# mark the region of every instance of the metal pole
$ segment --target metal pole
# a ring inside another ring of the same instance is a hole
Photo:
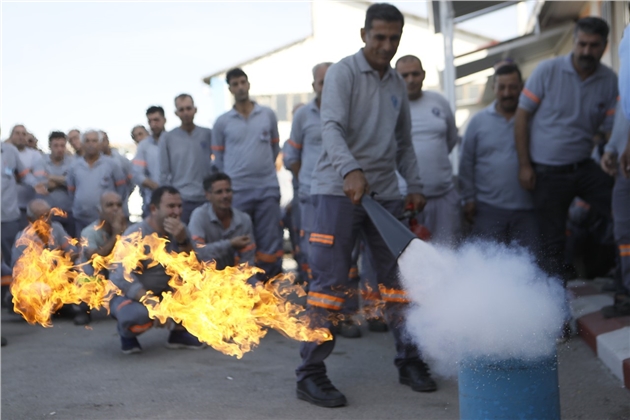
[[[452,112],[455,114],[456,108],[456,102],[455,85],[456,75],[454,63],[453,45],[454,31],[454,13],[451,1],[439,1],[440,13],[440,17],[441,31],[443,36],[444,50],[443,91],[451,107]],[[453,173],[457,176],[459,164],[459,146],[456,145],[449,156],[453,167]]]

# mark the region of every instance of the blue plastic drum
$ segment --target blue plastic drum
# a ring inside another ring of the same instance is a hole
[[[460,365],[459,376],[459,389],[460,419],[465,420],[500,419],[525,419],[529,420],[540,419],[551,420],[560,419],[559,389],[557,365],[557,356],[554,354],[547,357],[534,360],[519,360],[515,359],[499,360],[491,360],[479,358],[468,360]]]

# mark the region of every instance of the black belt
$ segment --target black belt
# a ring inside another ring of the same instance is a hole
[[[546,165],[534,163],[532,165],[535,171],[541,173],[548,173],[563,174],[572,173],[576,171],[580,168],[594,161],[590,158],[573,164],[563,165]]]

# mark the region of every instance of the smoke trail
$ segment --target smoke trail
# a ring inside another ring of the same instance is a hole
[[[514,248],[486,242],[477,242],[464,245],[459,251],[437,248],[419,240],[413,240],[399,259],[399,265],[404,285],[413,303],[409,310],[407,320],[407,331],[419,346],[424,356],[430,360],[432,369],[439,375],[456,376],[459,362],[468,358],[487,357],[494,359],[533,359],[551,354],[555,349],[556,341],[567,312],[565,292],[559,281],[547,277],[535,264],[532,257],[522,248]]]

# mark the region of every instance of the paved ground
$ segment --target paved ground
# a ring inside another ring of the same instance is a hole
[[[457,381],[438,379],[439,391],[431,394],[416,393],[397,383],[397,374],[392,364],[393,340],[389,334],[368,333],[364,328],[364,338],[351,340],[341,338],[328,364],[331,380],[347,395],[349,406],[337,409],[318,408],[295,398],[293,370],[299,361],[298,344],[272,331],[257,349],[240,360],[223,355],[211,349],[199,351],[169,350],[164,347],[167,331],[151,330],[141,337],[144,353],[124,356],[120,351],[114,321],[99,315],[90,329],[74,326],[69,320],[55,320],[54,328],[46,329],[30,325],[2,311],[2,335],[8,338],[9,345],[1,350],[2,388],[2,419],[321,419],[418,419],[458,419]],[[576,337],[559,349],[562,418],[567,419],[630,419],[630,394],[596,357],[580,338]]]

